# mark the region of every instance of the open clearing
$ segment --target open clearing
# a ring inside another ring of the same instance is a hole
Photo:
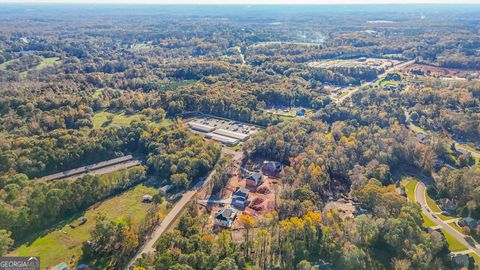
[[[72,229],[67,225],[49,233],[37,239],[32,243],[23,245],[11,253],[10,256],[40,256],[41,265],[41,269],[48,269],[62,262],[67,263],[70,267],[75,268],[82,255],[82,243],[90,239],[90,230],[94,227],[95,223],[94,218],[96,214],[101,213],[106,215],[107,219],[118,222],[125,222],[129,220],[134,228],[138,225],[145,216],[150,205],[142,203],[142,195],[147,194],[154,195],[158,193],[157,189],[147,187],[141,184],[115,197],[106,200],[89,208],[84,215],[88,220],[85,224]],[[166,203],[161,208],[162,214],[167,213]],[[70,224],[79,224],[81,217],[73,220]]]
[[[50,57],[48,58],[44,58],[42,62],[34,68],[36,69],[34,70],[41,70],[48,67],[53,66],[61,59],[57,57]]]
[[[400,63],[400,61],[396,60],[386,59],[373,58],[369,58],[362,60],[356,59],[338,60],[340,59],[330,60],[316,61],[306,64],[311,67],[328,69],[333,68],[353,68],[368,67],[372,68],[376,70],[382,70],[380,69],[386,70]]]
[[[139,120],[144,116],[140,114],[126,115],[124,111],[118,114],[117,114],[104,111],[102,112],[96,113],[93,118],[93,122],[94,128],[100,128],[109,126],[112,127],[112,126],[123,127],[130,125],[131,122],[135,120]],[[109,115],[113,116],[112,121],[109,121],[108,117],[111,116]]]
[[[113,112],[103,111],[95,114],[93,118],[93,124],[94,128],[117,127],[124,127],[129,126],[132,121],[136,120],[140,120],[147,119],[146,115],[141,114],[137,114],[127,115],[124,111],[118,112]],[[164,119],[158,122],[154,121],[151,121],[151,124],[157,127],[165,127],[171,124],[173,122],[169,119]],[[110,115],[113,117],[110,122],[108,118]]]

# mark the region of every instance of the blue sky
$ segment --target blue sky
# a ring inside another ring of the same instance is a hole
[[[476,3],[480,4],[480,0],[403,0],[0,0],[0,3],[9,3],[13,2],[18,3],[92,3],[127,3],[150,4],[353,4],[351,3],[360,4],[400,3],[404,4],[411,3],[455,3],[453,4],[462,3]]]

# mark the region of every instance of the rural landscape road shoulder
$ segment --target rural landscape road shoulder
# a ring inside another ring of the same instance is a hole
[[[467,247],[470,251],[475,253],[480,256],[480,251],[477,247],[473,246],[465,240],[465,235],[459,232],[453,228],[444,221],[439,218],[436,214],[433,214],[433,211],[429,207],[426,201],[426,188],[424,184],[420,182],[418,182],[415,188],[415,199],[420,205],[424,214],[441,228],[443,229],[461,243]]]

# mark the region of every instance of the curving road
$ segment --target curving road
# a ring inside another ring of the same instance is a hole
[[[466,236],[453,228],[447,223],[435,215],[426,202],[426,188],[424,184],[420,182],[418,182],[415,188],[415,197],[416,201],[420,204],[423,213],[441,228],[443,229],[451,235],[461,243],[468,248],[468,251],[473,252],[480,256],[480,249],[477,247],[472,245],[464,239]],[[461,252],[464,253],[466,252]]]

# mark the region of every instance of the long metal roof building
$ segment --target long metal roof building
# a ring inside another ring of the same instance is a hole
[[[248,140],[250,137],[250,135],[232,131],[224,129],[217,129],[213,131],[213,133],[237,139],[237,140],[244,141]]]
[[[205,138],[214,140],[222,143],[228,146],[233,146],[238,144],[239,142],[238,140],[230,137],[228,137],[213,133],[207,133],[206,135],[205,133]]]
[[[211,132],[215,130],[215,127],[210,126],[206,125],[196,122],[189,122],[188,124],[192,130],[194,130],[202,132]]]

